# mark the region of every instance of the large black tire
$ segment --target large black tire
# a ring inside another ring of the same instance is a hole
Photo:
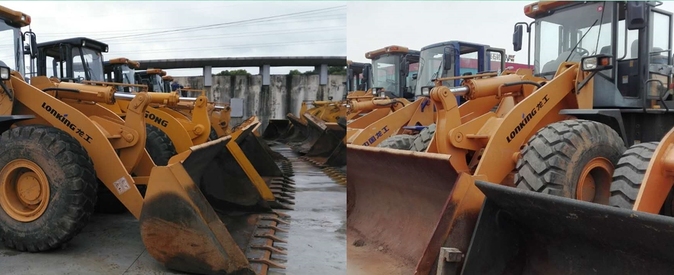
[[[415,138],[416,137],[412,135],[403,134],[399,135],[393,135],[379,143],[376,147],[385,148],[389,148],[401,150],[410,150],[410,149]]]
[[[158,128],[152,125],[146,125],[146,145],[145,147],[150,157],[157,166],[166,166],[170,158],[176,154],[175,147],[169,137],[162,131]],[[127,209],[119,200],[103,183],[99,181],[98,202],[96,206],[95,211],[99,213],[114,214],[126,213]],[[144,196],[146,189],[146,185],[136,185],[142,195]]]
[[[212,128],[210,130],[209,137],[208,141],[212,141],[218,139],[218,135],[216,131]]]
[[[7,164],[14,160],[27,160],[37,165],[42,171],[35,174],[44,173],[48,183],[49,191],[48,203],[43,213],[33,221],[21,222],[9,216],[7,210],[8,201],[3,199],[0,214],[0,238],[7,247],[21,251],[36,252],[54,249],[69,241],[83,229],[89,220],[96,204],[97,182],[93,163],[86,151],[77,140],[63,131],[56,128],[36,125],[15,127],[3,133],[0,137],[0,168],[7,169]],[[5,181],[0,191],[9,194],[6,188],[13,185],[9,181]]]
[[[146,131],[147,135],[146,142],[146,149],[148,153],[157,166],[166,166],[170,158],[177,154],[175,147],[170,138],[162,131],[158,128],[152,125],[146,125]]]
[[[411,151],[420,152],[425,152],[429,145],[431,140],[433,137],[435,133],[436,129],[436,124],[432,124],[427,127],[423,129],[420,133],[416,135],[416,139],[413,142],[411,149]]]
[[[608,205],[610,183],[614,168],[625,149],[623,141],[616,131],[604,124],[586,120],[566,120],[551,124],[541,129],[531,137],[526,145],[521,151],[521,156],[516,165],[517,172],[514,177],[514,182],[518,188],[564,197],[585,200]],[[588,167],[593,167],[597,165],[595,169],[590,170],[588,174],[594,180],[594,184],[589,184],[581,187],[582,198],[577,190],[583,171]]]
[[[634,205],[647,169],[659,142],[648,142],[633,145],[623,154],[618,163],[614,173],[610,191],[611,195],[608,205],[620,208],[631,209]],[[660,213],[668,216],[672,216],[673,209],[672,204],[673,193],[671,189],[670,192]]]

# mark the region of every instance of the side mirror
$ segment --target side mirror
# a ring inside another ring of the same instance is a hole
[[[418,78],[418,73],[413,73],[412,75],[412,79],[415,80]]]
[[[626,26],[628,30],[637,30],[645,28],[647,23],[646,19],[647,13],[647,6],[646,8],[647,2],[630,1],[626,1]]]
[[[27,35],[28,37],[28,43],[27,47],[26,47],[31,58],[37,58],[38,54],[38,51],[36,39],[36,35],[33,31],[28,31],[24,33],[24,39]]]
[[[588,56],[581,59],[582,70],[586,72],[597,72],[605,70],[612,69],[613,67],[613,56],[609,55],[601,54],[600,55]]]
[[[513,38],[513,42],[512,40],[514,50],[515,52],[520,51],[522,47],[523,35],[523,26],[521,25],[516,25],[514,29]]]
[[[0,80],[5,81],[10,79],[10,76],[11,70],[9,67],[5,66],[0,66]]]
[[[421,89],[421,95],[427,96],[430,95],[430,92],[433,87],[436,87],[433,85],[429,85],[431,86],[422,86]]]
[[[446,70],[451,70],[452,68],[452,66],[455,60],[454,59],[455,50],[454,47],[446,47],[444,48],[443,59],[443,69]]]

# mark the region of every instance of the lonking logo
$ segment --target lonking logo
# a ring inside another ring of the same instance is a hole
[[[68,114],[63,114],[58,111],[49,105],[44,101],[41,106],[41,107],[48,112],[55,118],[65,125],[68,128],[84,139],[86,141],[91,144],[92,137],[87,134],[75,124],[68,119]]]
[[[518,125],[514,128],[506,138],[507,142],[510,143],[520,132],[536,115],[549,100],[548,95],[545,95],[541,101],[527,114],[522,114],[522,119]]]

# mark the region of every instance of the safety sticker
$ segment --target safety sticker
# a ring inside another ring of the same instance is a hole
[[[125,177],[122,177],[113,183],[113,184],[117,190],[120,195],[129,190],[130,188],[128,182]]]

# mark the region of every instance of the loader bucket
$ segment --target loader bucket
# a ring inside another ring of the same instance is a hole
[[[288,142],[289,143],[294,143],[301,142],[307,139],[308,134],[308,128],[307,124],[303,122],[298,118],[294,115],[289,113],[287,117],[292,125],[292,128],[296,128],[295,129],[290,137],[289,135],[284,141]]]
[[[284,223],[268,207],[260,206],[254,197],[243,195],[240,200],[235,200],[230,204],[243,203],[239,208],[218,208],[218,214],[200,190],[204,182],[210,181],[207,176],[213,172],[214,160],[225,148],[231,137],[228,136],[196,146],[171,158],[168,166],[157,166],[152,169],[139,220],[142,240],[149,254],[168,268],[186,272],[204,274],[266,274],[270,265],[283,267],[271,261],[271,251],[275,251],[272,238],[264,238],[259,236],[269,235],[273,236],[278,223]],[[222,180],[221,184],[231,184]]]
[[[476,180],[476,185],[486,196],[473,237],[471,245],[466,255],[462,274],[665,274],[671,274],[674,269],[674,252],[669,245],[674,242],[674,218],[629,210],[518,189]]]
[[[266,140],[276,140],[288,131],[290,126],[290,121],[285,119],[270,119],[266,128],[261,137]]]
[[[307,139],[298,145],[293,146],[293,149],[299,153],[299,154],[320,157],[328,157],[329,155],[337,146],[342,140],[346,133],[345,129],[341,128],[337,123],[330,123],[330,127],[320,119],[309,114],[304,114],[307,121],[307,126],[308,134]]]
[[[252,129],[256,127],[256,123],[245,127],[235,141],[242,152],[258,173],[264,180],[267,185],[272,191],[280,203],[294,204],[294,196],[291,195],[294,193],[294,181],[287,176],[279,167],[272,156],[267,151],[267,149],[271,150],[252,133]]]
[[[326,123],[314,117],[307,116],[307,122],[312,131],[318,131],[318,137],[305,153],[304,157],[309,161],[319,166],[324,166],[328,165],[337,167],[346,165],[346,157],[345,148],[346,146],[343,140],[346,134],[346,127],[337,123]]]
[[[450,155],[407,151],[354,145],[347,145],[348,167],[356,167],[361,169],[348,169],[347,174],[347,257],[349,274],[413,274],[418,263],[428,257],[425,252],[441,221],[441,217],[454,202],[449,199],[455,187],[458,174],[449,164]],[[433,255],[432,262],[438,255]]]

